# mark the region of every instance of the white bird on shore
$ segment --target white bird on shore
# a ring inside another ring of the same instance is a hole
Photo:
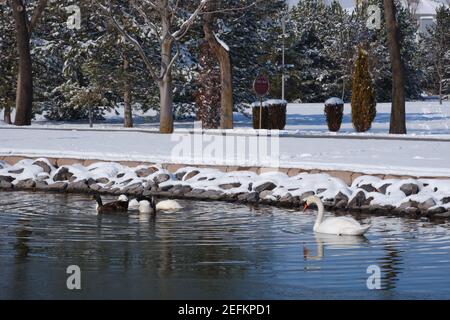
[[[367,232],[370,229],[371,225],[365,225],[363,226],[358,222],[352,218],[348,217],[337,217],[329,218],[323,221],[324,213],[324,206],[320,198],[315,196],[311,196],[306,199],[306,203],[304,209],[306,210],[310,205],[315,204],[318,208],[318,215],[315,223],[313,228],[314,232],[319,233],[327,234],[360,236]]]

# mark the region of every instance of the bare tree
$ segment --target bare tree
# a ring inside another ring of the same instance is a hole
[[[202,14],[203,22],[203,29],[205,38],[213,52],[220,66],[220,76],[221,84],[220,88],[221,92],[221,110],[220,125],[221,129],[233,129],[233,108],[234,104],[233,99],[233,80],[231,54],[229,48],[220,40],[218,38],[214,31],[215,22],[216,22],[220,14],[233,13],[238,11],[242,11],[250,9],[265,0],[256,0],[244,3],[240,6],[233,6],[222,0],[216,0],[209,2],[205,10]]]
[[[180,7],[180,1],[162,0],[135,0],[133,3],[133,13],[145,22],[147,26],[151,28],[153,33],[158,37],[160,56],[160,60],[157,64],[154,58],[147,56],[142,43],[139,38],[127,32],[118,19],[109,0],[109,6],[105,6],[101,4],[98,5],[110,18],[114,26],[125,39],[134,46],[142,59],[152,79],[158,84],[160,93],[160,133],[173,133],[173,99],[172,68],[179,55],[179,42],[187,33],[200,13],[203,12],[206,6],[210,0],[199,0],[195,9],[191,14],[185,15],[185,9]],[[177,52],[173,54],[174,44]],[[124,14],[119,12],[121,16]],[[156,16],[159,21],[156,21]],[[177,26],[174,32],[175,25]]]
[[[384,10],[387,32],[388,44],[390,56],[392,73],[392,107],[390,123],[390,134],[406,134],[407,132],[406,128],[405,109],[405,84],[404,67],[401,55],[401,45],[398,25],[396,21],[396,9],[394,0],[384,0]]]
[[[15,125],[21,126],[31,124],[32,113],[33,93],[32,64],[30,49],[30,40],[33,30],[37,24],[47,4],[47,0],[39,0],[33,12],[30,20],[28,19],[25,1],[23,0],[10,0],[10,5],[12,10],[15,23],[17,49],[19,58],[16,97],[16,110]]]
[[[131,91],[131,87],[129,71],[130,65],[129,57],[126,51],[122,55],[123,64],[124,82],[123,90],[124,106],[124,128],[133,128],[132,106],[131,95],[132,95]]]
[[[215,18],[214,10],[218,10],[218,1],[209,4],[208,11],[203,16],[203,29],[206,41],[207,41],[219,64],[220,68],[220,76],[221,84],[220,88],[221,92],[221,110],[220,125],[221,129],[233,129],[233,84],[231,59],[229,49],[220,41],[218,39],[213,29]]]

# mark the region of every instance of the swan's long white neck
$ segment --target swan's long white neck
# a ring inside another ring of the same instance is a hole
[[[317,205],[318,211],[318,215],[316,221],[314,225],[314,231],[316,231],[322,222],[323,221],[324,213],[324,207],[322,202],[319,198],[315,198],[313,202],[313,203]]]

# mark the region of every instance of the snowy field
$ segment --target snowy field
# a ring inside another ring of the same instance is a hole
[[[347,105],[342,133],[332,134],[327,132],[322,104],[290,104],[288,110],[287,131],[278,139],[274,140],[277,145],[269,157],[255,157],[250,146],[256,143],[254,139],[255,131],[249,129],[250,120],[241,115],[235,115],[237,129],[224,140],[220,131],[212,131],[209,135],[193,135],[191,131],[185,129],[194,127],[192,122],[181,122],[176,125],[176,135],[157,135],[157,123],[143,123],[143,117],[137,117],[137,128],[129,130],[120,129],[121,116],[110,116],[106,123],[96,125],[97,131],[91,131],[86,124],[59,124],[42,120],[35,122],[29,128],[18,128],[4,125],[0,127],[0,156],[11,155],[38,157],[68,157],[117,161],[124,160],[191,164],[196,165],[204,164],[300,168],[311,169],[356,171],[371,174],[393,174],[423,176],[440,176],[450,177],[450,106],[448,101],[441,108],[437,102],[408,102],[407,113],[409,136],[388,136],[389,116],[389,104],[379,104],[378,114],[372,130],[365,134],[356,134],[351,127],[349,109]],[[227,148],[224,152],[210,151],[207,146],[215,143],[224,144],[230,142],[244,141],[245,146],[242,153],[235,146],[230,154]],[[179,152],[180,147],[189,149],[189,152]],[[195,141],[200,136],[200,149]],[[64,130],[52,130],[56,128]]]
[[[442,106],[435,100],[430,101],[408,102],[406,106],[408,135],[418,136],[425,135],[450,135],[450,102],[445,100]],[[324,113],[324,105],[320,103],[306,104],[289,104],[287,112],[287,122],[286,129],[288,134],[298,133],[303,134],[328,134],[335,135],[335,133],[329,133],[326,123]],[[377,106],[377,116],[374,122],[371,131],[362,135],[383,135],[388,133],[389,129],[390,111],[391,103],[379,103]],[[134,114],[135,127],[157,131],[159,126],[159,121],[156,112],[150,111],[144,114],[136,110]],[[43,116],[38,115],[32,126],[38,127],[79,128],[89,128],[88,122],[62,122],[48,121]],[[100,122],[94,125],[95,128],[121,128],[123,124],[123,110],[119,110],[110,112],[105,115],[106,121]],[[346,104],[345,106],[343,123],[339,134],[355,134],[351,122],[351,109],[350,104]],[[234,113],[235,128],[246,129],[252,127],[252,122],[251,118],[238,113]],[[175,122],[176,129],[194,128],[195,125],[193,121]],[[3,116],[3,111],[0,109],[0,127],[4,127]],[[251,114],[250,108],[247,113]]]

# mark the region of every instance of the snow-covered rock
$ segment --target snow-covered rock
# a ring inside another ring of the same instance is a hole
[[[282,172],[267,172],[260,174],[250,171],[223,172],[217,169],[209,168],[181,167],[173,174],[159,166],[145,166],[129,167],[113,162],[100,162],[85,166],[80,164],[66,165],[56,168],[47,159],[27,160],[18,161],[14,166],[3,163],[0,172],[0,190],[18,190],[31,189],[67,192],[99,192],[113,194],[145,195],[156,194],[169,197],[177,197],[197,199],[238,201],[249,203],[273,204],[285,207],[299,207],[309,195],[316,195],[322,199],[327,208],[334,209],[379,211],[406,214],[424,214],[428,215],[443,214],[450,210],[450,181],[435,179],[383,179],[373,176],[363,176],[356,178],[350,187],[341,179],[322,173],[317,174],[301,173],[290,177]]]

